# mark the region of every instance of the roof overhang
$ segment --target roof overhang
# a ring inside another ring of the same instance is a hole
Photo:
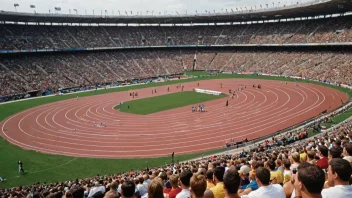
[[[352,0],[318,0],[308,3],[285,6],[282,4],[280,8],[270,8],[257,10],[248,8],[248,10],[223,13],[207,14],[185,15],[176,15],[132,16],[117,16],[95,15],[54,14],[54,13],[49,14],[33,13],[24,13],[0,11],[0,21],[26,22],[55,23],[86,23],[109,24],[179,24],[202,23],[218,23],[239,22],[254,21],[271,20],[314,16],[344,13],[352,11]]]

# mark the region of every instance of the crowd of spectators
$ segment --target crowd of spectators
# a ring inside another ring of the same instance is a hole
[[[163,166],[141,170],[134,170],[124,173],[81,179],[70,181],[46,184],[36,183],[30,186],[23,186],[7,189],[0,189],[0,198],[15,197],[40,198],[49,197],[82,198],[86,197],[93,198],[103,197],[110,198],[120,197],[151,198],[211,198],[239,197],[246,198],[271,198],[300,197],[304,198],[319,197],[327,198],[331,197],[338,198],[352,197],[352,119],[343,124],[336,127],[330,132],[323,132],[311,138],[306,138],[306,131],[302,130],[273,139],[271,142],[267,140],[255,148],[239,152],[227,153],[220,155],[215,155],[191,161],[174,163]]]
[[[133,26],[129,27],[125,26],[65,26],[31,25],[0,25],[0,50],[18,50],[51,49],[84,48],[111,47],[138,46],[191,45],[250,44],[272,44],[295,43],[321,43],[344,42],[350,42],[352,38],[352,21],[350,16],[330,18],[293,21],[286,21],[262,23],[225,25],[209,26]]]
[[[33,55],[3,56],[0,61],[0,95],[4,96],[18,94],[36,90],[46,91],[51,90],[53,91],[65,88],[83,87],[91,85],[130,81],[136,79],[144,79],[161,76],[165,76],[182,73],[184,72],[182,57],[177,51],[168,51],[164,52],[160,51],[129,51],[127,52],[101,52],[89,53],[61,54]]]
[[[208,51],[199,51],[197,55],[196,64],[196,70],[215,70],[228,72],[245,73],[265,73],[286,76],[297,76],[310,79],[347,84],[347,85],[351,85],[352,68],[350,66],[352,63],[352,54],[346,50],[345,52],[331,51],[279,51],[233,51],[229,50],[225,51],[213,50]]]
[[[245,73],[267,73],[285,76],[298,76],[316,80],[347,84],[351,86],[352,67],[352,54],[348,51],[250,51],[218,50],[201,50],[183,49],[181,50],[154,50],[116,51],[79,53],[45,54],[1,56],[0,63],[0,96],[4,96],[24,93],[35,90],[45,91],[50,90],[57,90],[65,88],[81,87],[100,84],[129,81],[135,79],[145,79],[160,76],[164,76],[183,73],[184,70],[212,70],[228,72]]]

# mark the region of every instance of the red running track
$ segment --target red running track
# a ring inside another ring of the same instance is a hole
[[[128,92],[119,92],[108,94],[61,101],[40,106],[24,111],[8,118],[1,123],[1,136],[11,143],[25,149],[34,150],[45,153],[96,158],[124,158],[157,157],[169,155],[173,152],[177,154],[193,153],[223,147],[226,141],[233,137],[236,141],[241,141],[246,138],[251,139],[256,138],[276,132],[313,117],[325,110],[331,111],[341,105],[341,99],[345,102],[349,99],[345,93],[329,88],[311,84],[284,83],[279,81],[273,81],[246,79],[227,79],[217,80],[199,81],[200,88],[218,91],[228,94],[229,89],[237,89],[241,84],[248,87],[238,92],[238,98],[227,97],[203,103],[208,112],[191,112],[191,105],[148,115],[137,115],[120,112],[112,108],[122,101],[132,100]],[[174,85],[170,85],[170,92],[167,92],[167,86],[148,88],[138,90],[139,98],[144,98],[182,91]],[[185,83],[185,92],[197,87],[197,82]],[[262,84],[262,89],[251,88],[253,84]],[[103,122],[106,127],[92,125]],[[157,94],[151,94],[151,89],[157,89]],[[225,106],[225,100],[229,100],[229,107]],[[223,82],[223,89],[219,86]]]

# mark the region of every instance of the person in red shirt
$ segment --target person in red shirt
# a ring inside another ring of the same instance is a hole
[[[318,166],[322,169],[327,169],[329,165],[328,162],[328,148],[326,146],[322,145],[318,147],[318,153],[320,158],[317,162],[317,166]]]
[[[176,198],[176,195],[181,192],[182,189],[178,187],[178,183],[179,177],[176,175],[170,175],[169,177],[169,181],[172,187],[172,189],[170,190],[168,194],[169,194],[169,198]]]

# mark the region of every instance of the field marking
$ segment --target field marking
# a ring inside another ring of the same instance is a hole
[[[43,172],[54,169],[64,166],[76,160],[78,158],[73,158],[75,159],[70,160],[67,162],[63,164],[50,168],[38,171],[32,172],[30,173],[33,174]]]

